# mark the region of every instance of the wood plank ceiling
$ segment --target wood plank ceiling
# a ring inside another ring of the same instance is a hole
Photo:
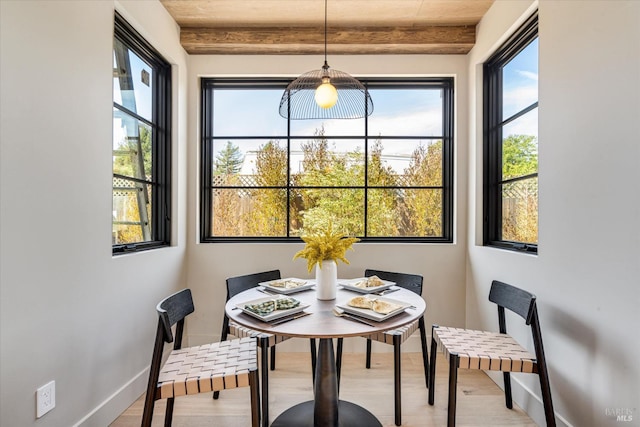
[[[466,54],[475,44],[475,27],[495,0],[328,0],[327,13],[327,50],[329,54]],[[322,54],[324,50],[324,0],[159,0],[181,28],[181,44],[189,54]]]

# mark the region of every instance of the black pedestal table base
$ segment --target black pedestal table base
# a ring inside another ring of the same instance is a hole
[[[316,364],[315,383],[315,401],[304,402],[284,411],[273,423],[271,427],[382,427],[381,423],[367,410],[353,403],[338,400],[337,376],[332,339],[322,338],[320,340]]]
[[[374,415],[364,408],[350,402],[343,401],[339,401],[338,414],[338,427],[381,427],[382,425]],[[309,401],[297,405],[290,408],[277,417],[275,421],[271,424],[271,427],[314,427],[314,401]]]

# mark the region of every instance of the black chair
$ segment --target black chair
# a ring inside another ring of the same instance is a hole
[[[151,426],[155,401],[161,399],[167,399],[164,426],[171,426],[175,397],[246,386],[250,386],[252,427],[258,427],[260,422],[260,401],[258,379],[257,352],[255,339],[246,338],[186,348],[181,348],[185,317],[195,311],[190,289],[185,289],[162,300],[156,307],[159,316],[141,425],[145,427]],[[163,366],[162,364],[164,344],[174,342],[174,347]],[[171,330],[176,324],[175,339]]]
[[[230,321],[225,312],[223,319],[221,338],[224,342],[229,334],[238,337],[249,337],[257,339],[257,343],[261,350],[262,412],[262,419],[264,427],[268,426],[269,417],[268,414],[268,371],[267,367],[268,363],[268,349],[270,348],[271,354],[270,369],[275,370],[276,352],[275,345],[290,338],[284,336],[264,333],[242,326]],[[234,296],[244,291],[257,287],[260,283],[280,279],[281,275],[279,269],[251,274],[227,278],[226,283],[227,291],[226,302]],[[312,365],[312,369],[315,374],[316,347],[313,339],[311,345]],[[213,396],[216,400],[219,396],[219,392],[215,392]]]
[[[420,330],[424,372],[425,374],[425,386],[428,386],[429,364],[428,357],[425,322],[423,316],[419,319],[404,327],[367,336],[366,357],[366,368],[370,370],[371,364],[371,346],[373,340],[394,346],[394,390],[395,424],[401,426],[401,354],[400,349],[402,344],[418,329]],[[419,295],[422,295],[423,281],[423,277],[419,275],[367,269],[365,272],[365,277],[376,276],[383,280],[395,282],[397,286],[410,290]],[[337,349],[337,357],[338,373],[341,369],[342,339],[339,339]]]
[[[449,375],[448,426],[455,427],[457,372],[458,368],[503,371],[506,407],[513,409],[511,389],[510,372],[536,373],[539,377],[547,426],[556,427],[555,418],[536,304],[536,297],[530,293],[499,281],[493,281],[488,299],[498,305],[499,333],[455,328],[433,325],[432,331],[430,384],[429,389],[429,404],[433,406],[435,393],[434,384],[437,345],[440,345],[450,363]],[[531,327],[535,352],[535,357],[516,342],[506,331],[505,308],[517,314],[525,320],[525,324]]]

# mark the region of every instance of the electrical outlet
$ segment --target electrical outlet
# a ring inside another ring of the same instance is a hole
[[[36,396],[36,400],[37,412],[36,414],[37,418],[40,418],[55,407],[55,381],[51,381],[37,389]]]

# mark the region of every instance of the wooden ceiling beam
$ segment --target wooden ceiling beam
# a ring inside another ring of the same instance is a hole
[[[327,33],[327,51],[331,54],[467,54],[475,42],[475,26],[398,26],[396,27],[355,27],[351,28],[329,27]],[[189,54],[319,54],[324,53],[324,29],[320,27],[242,27],[226,28],[183,27],[181,31],[181,44]]]

